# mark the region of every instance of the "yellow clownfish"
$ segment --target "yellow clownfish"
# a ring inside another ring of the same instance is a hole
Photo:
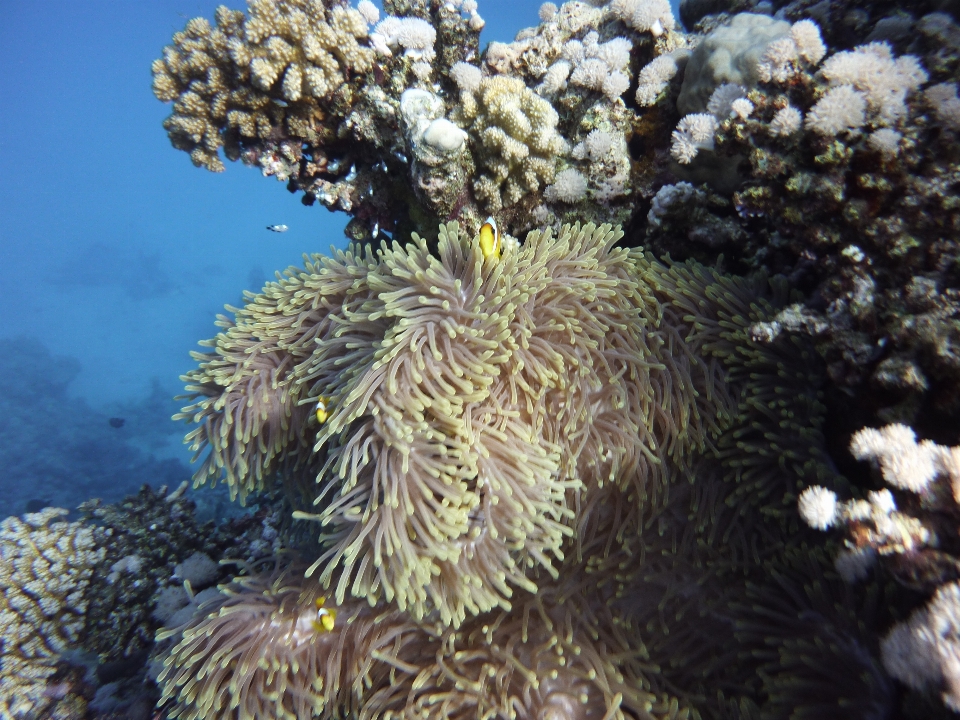
[[[318,423],[323,424],[327,420],[332,409],[332,402],[330,398],[324,397],[320,397],[318,400],[315,411],[315,415]]]
[[[324,607],[326,597],[322,596],[317,598],[315,602],[317,609],[317,617],[312,623],[314,628],[318,633],[327,632],[331,632],[334,628],[337,613],[335,609],[328,609]]]
[[[485,259],[490,257],[499,258],[501,251],[501,239],[495,219],[491,215],[480,228],[479,237],[479,244],[481,252]]]

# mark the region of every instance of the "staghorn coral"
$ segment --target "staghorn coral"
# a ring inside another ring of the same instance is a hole
[[[15,720],[43,717],[83,718],[86,710],[86,701],[64,678],[60,667],[65,653],[84,639],[87,602],[86,591],[96,567],[105,555],[94,530],[79,523],[61,520],[69,511],[57,508],[48,508],[43,511],[5,519],[0,525],[0,639],[4,651],[0,671],[0,714]],[[62,691],[50,690],[62,684]]]

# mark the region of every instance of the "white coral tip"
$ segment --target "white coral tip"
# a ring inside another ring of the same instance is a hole
[[[816,529],[825,530],[835,523],[837,516],[837,497],[835,493],[820,486],[811,486],[802,492],[799,498],[798,507],[801,516],[807,524]]]

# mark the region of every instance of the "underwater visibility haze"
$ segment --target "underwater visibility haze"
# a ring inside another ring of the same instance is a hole
[[[835,0],[571,0],[563,4],[469,0],[244,0],[235,4],[161,1],[0,5],[0,208],[0,490],[0,718],[14,720],[448,719],[459,720],[781,720],[954,718],[960,706],[960,2]]]

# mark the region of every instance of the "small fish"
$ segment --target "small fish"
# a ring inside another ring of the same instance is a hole
[[[334,628],[337,613],[335,609],[328,609],[324,607],[326,598],[322,596],[317,598],[315,602],[317,609],[317,618],[312,623],[315,630],[320,633],[327,632],[331,632]]]
[[[318,400],[315,411],[315,416],[319,424],[323,424],[327,420],[332,409],[332,402],[330,398],[324,397],[320,397]]]
[[[496,259],[500,257],[501,251],[501,239],[495,219],[491,215],[480,228],[479,239],[479,246],[484,258],[489,258],[492,256]]]
[[[287,225],[283,224],[276,224],[274,225],[270,225],[266,226],[266,230],[267,229],[274,232],[281,233],[285,232],[289,229]]]
[[[124,426],[125,422],[124,418],[115,417],[111,417],[108,421],[110,426],[118,429]]]

